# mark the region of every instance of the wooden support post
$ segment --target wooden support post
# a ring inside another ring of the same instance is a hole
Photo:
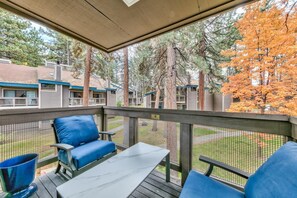
[[[100,115],[100,131],[107,131],[108,121],[108,115],[107,115],[103,113],[101,114]],[[105,135],[101,134],[102,138],[102,140],[106,140],[106,139]]]
[[[129,118],[129,147],[130,147],[137,143],[138,141],[138,118],[130,117]]]
[[[182,176],[182,180],[181,181],[183,186],[189,173],[192,168],[192,155],[193,135],[193,125],[191,124],[187,124],[181,123],[180,126],[180,163]]]

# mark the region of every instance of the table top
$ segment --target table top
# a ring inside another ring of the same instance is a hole
[[[155,168],[168,154],[169,150],[143,143],[140,142],[96,166],[76,177],[56,188],[61,197],[81,198],[84,197],[107,197],[111,198],[114,197],[119,198],[124,197],[128,197],[137,187]]]

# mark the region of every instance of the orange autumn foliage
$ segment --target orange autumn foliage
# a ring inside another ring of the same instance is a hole
[[[222,92],[232,94],[234,98],[238,98],[240,102],[234,102],[229,109],[231,111],[250,112],[273,113],[284,113],[290,115],[297,115],[297,11],[296,6],[289,8],[282,5],[274,5],[264,11],[260,9],[263,3],[259,2],[248,6],[245,14],[242,19],[238,21],[236,25],[242,37],[242,40],[237,40],[235,48],[221,52],[222,54],[231,58],[231,61],[220,65],[223,67],[230,67],[238,72],[234,75],[228,77],[228,82],[222,85]]]

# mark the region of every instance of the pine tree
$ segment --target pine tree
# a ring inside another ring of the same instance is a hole
[[[56,62],[55,61],[59,60],[61,64],[63,64],[72,65],[74,60],[73,61],[74,58],[72,52],[72,47],[74,44],[74,39],[53,30],[47,29],[43,30],[43,34],[47,36],[47,40],[45,43],[46,49],[47,47],[46,59],[49,60]]]
[[[13,63],[26,65],[31,66],[37,66],[41,64],[43,55],[43,43],[40,32],[34,28],[33,28],[31,23],[27,20],[23,19],[20,17],[3,10],[0,10],[0,58],[6,58],[11,59]]]

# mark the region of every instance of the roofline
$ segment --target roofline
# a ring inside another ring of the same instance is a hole
[[[81,86],[70,85],[70,88],[69,89],[81,90],[85,89],[83,88],[85,87]],[[89,87],[89,90],[94,91],[98,90],[97,89],[96,87]]]
[[[116,91],[118,89],[112,88],[105,88],[106,91]]]
[[[41,83],[52,84],[56,85],[71,86],[70,83],[66,82],[58,81],[47,80],[43,80],[39,79],[38,82]]]
[[[38,89],[38,84],[21,83],[7,82],[0,82],[0,87],[8,87],[23,88],[29,88]]]

